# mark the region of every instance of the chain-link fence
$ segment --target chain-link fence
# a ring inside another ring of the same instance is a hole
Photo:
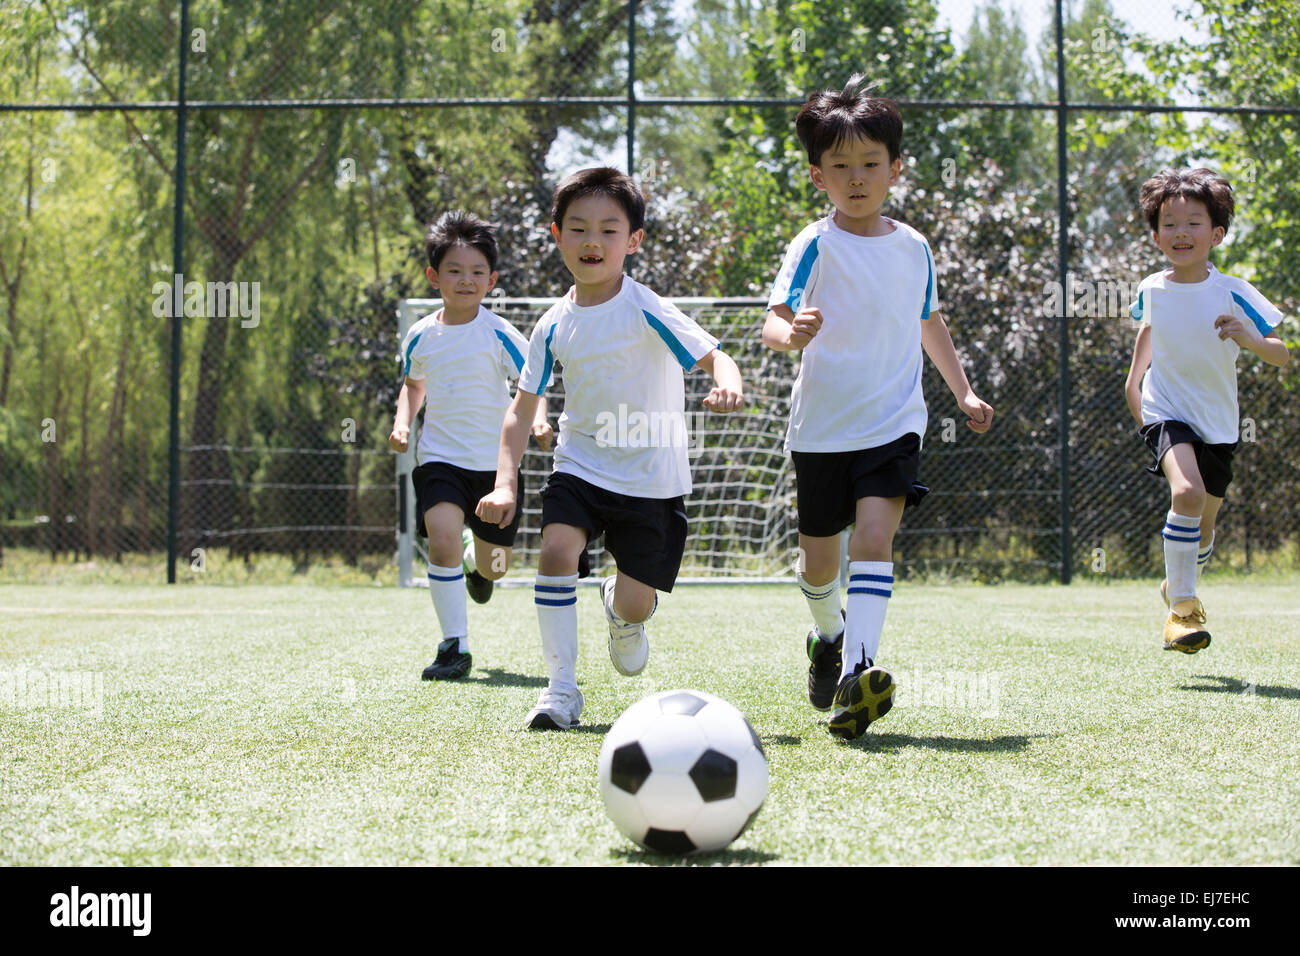
[[[548,234],[550,189],[568,171],[597,162],[631,168],[651,198],[646,244],[628,270],[665,296],[764,296],[790,238],[825,211],[793,134],[792,116],[807,93],[864,70],[903,105],[905,170],[887,211],[930,237],[945,313],[975,389],[998,410],[993,431],[974,437],[933,368],[925,374],[930,417],[922,475],[935,491],[906,521],[897,542],[906,569],[997,579],[1154,573],[1167,490],[1152,476],[1122,396],[1134,332],[1125,294],[1162,262],[1136,206],[1140,182],[1165,165],[1209,164],[1237,187],[1238,217],[1215,263],[1251,280],[1289,316],[1297,305],[1300,14],[1290,3],[1225,0],[1060,3],[1062,30],[1038,1],[964,4],[951,0],[701,3],[540,0],[344,0],[323,4],[175,2],[149,5],[0,0],[0,182],[6,213],[0,220],[0,347],[0,562],[7,565],[145,555],[164,573],[169,545],[182,570],[285,554],[298,568],[333,559],[392,579],[398,497],[387,439],[398,388],[396,302],[430,294],[418,248],[425,226],[445,208],[465,207],[499,224],[502,291],[511,296],[554,296],[570,283]],[[1300,524],[1296,371],[1241,358],[1242,449],[1215,551],[1220,562],[1293,561]],[[699,485],[695,568],[719,572],[717,538],[790,533],[753,527],[754,504],[711,472]],[[788,394],[793,361],[753,345],[756,327],[732,338],[754,400]]]

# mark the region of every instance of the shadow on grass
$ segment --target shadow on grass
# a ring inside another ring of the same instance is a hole
[[[765,735],[760,737],[761,742],[766,746],[771,745],[797,746],[802,744],[802,737],[793,735]]]
[[[468,676],[462,679],[462,683],[480,683],[490,686],[515,687],[545,687],[547,683],[547,677],[523,675],[507,671],[500,668],[487,668],[482,671],[483,676]]]
[[[620,848],[610,852],[611,856],[626,862],[658,867],[677,867],[710,866],[730,864],[740,865],[768,863],[779,858],[776,854],[750,849],[728,849],[682,857],[655,853],[637,848]]]
[[[873,734],[869,731],[857,740],[847,742],[849,746],[868,751],[894,751],[902,747],[921,747],[940,751],[970,753],[1002,753],[1023,751],[1032,740],[1055,737],[1059,734],[1009,735],[987,738],[971,738],[936,736],[919,736],[887,733]]]
[[[1225,693],[1296,700],[1300,698],[1300,689],[1291,687],[1257,684],[1243,679],[1218,675],[1197,674],[1192,676],[1197,680],[1210,681],[1215,683],[1197,685],[1189,684],[1180,685],[1178,689],[1217,693]]]

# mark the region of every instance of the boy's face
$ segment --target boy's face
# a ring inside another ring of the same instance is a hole
[[[436,270],[430,266],[425,272],[433,288],[441,292],[444,303],[462,311],[478,307],[488,292],[494,287],[499,274],[492,270],[486,257],[479,249],[457,243],[445,252]]]
[[[565,210],[562,223],[552,223],[552,232],[565,264],[578,286],[596,286],[615,281],[622,275],[625,256],[637,251],[644,234],[643,228],[632,232],[627,215],[621,204],[609,196],[591,195],[575,199]]]
[[[1223,240],[1226,231],[1221,227],[1214,226],[1206,205],[1199,200],[1179,197],[1165,202],[1161,208],[1153,238],[1158,247],[1174,267],[1187,267],[1205,263],[1208,259],[1211,249]]]
[[[809,166],[812,183],[820,190],[825,191],[836,209],[851,220],[869,219],[878,215],[885,201],[890,187],[897,183],[901,170],[901,159],[890,160],[887,146],[871,139],[855,138],[835,143],[823,153],[819,164]]]

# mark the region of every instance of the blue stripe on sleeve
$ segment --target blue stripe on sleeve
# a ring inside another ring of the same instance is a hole
[[[1143,297],[1146,292],[1143,291],[1138,293],[1137,300],[1130,307],[1130,316],[1135,320],[1140,322],[1143,318],[1144,312],[1144,306]]]
[[[517,372],[522,372],[524,361],[523,357],[516,346],[506,334],[499,330],[494,330],[496,335],[501,342],[510,358],[515,366]]]
[[[553,323],[547,334],[545,341],[545,359],[540,380],[540,384],[536,393],[540,395],[544,394],[547,384],[551,377],[552,370],[554,363],[554,356],[551,350],[551,343],[557,323]]]
[[[921,316],[922,321],[927,321],[930,317],[930,302],[933,290],[933,264],[930,251],[927,245],[923,247],[925,252],[927,263],[927,280],[923,310]]]
[[[1255,326],[1263,336],[1267,336],[1271,333],[1272,329],[1253,305],[1236,291],[1231,293],[1233,299],[1242,309],[1251,320]]]
[[[810,277],[812,269],[819,254],[818,245],[819,237],[814,237],[809,243],[805,250],[795,271],[786,299],[786,303],[793,311],[798,312],[803,299],[805,289]]]
[[[688,371],[694,367],[696,360],[686,348],[660,320],[648,311],[642,309],[643,314],[650,325],[665,343],[683,369]]]
[[[411,364],[411,353],[421,337],[422,332],[414,336],[406,352],[403,375],[409,375]]]

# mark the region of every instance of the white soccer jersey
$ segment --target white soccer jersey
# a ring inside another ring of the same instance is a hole
[[[399,355],[406,378],[425,382],[425,418],[417,448],[418,464],[440,460],[469,470],[496,471],[503,419],[512,398],[507,380],[519,377],[528,341],[506,320],[481,306],[476,317],[464,325],[446,325],[437,319],[442,310],[419,319],[407,332]]]
[[[1282,319],[1282,313],[1246,280],[1222,274],[1211,265],[1209,277],[1198,283],[1176,283],[1163,272],[1147,276],[1139,285],[1136,299],[1129,308],[1132,318],[1151,325],[1151,364],[1143,380],[1141,410],[1143,425],[1171,419],[1189,424],[1205,442],[1213,444],[1237,442],[1239,433],[1236,361],[1241,348],[1231,339],[1220,339],[1214,324],[1220,314],[1229,314],[1251,323],[1266,337]]]
[[[886,219],[895,228],[887,236],[861,237],[842,230],[829,216],[805,227],[789,246],[767,306],[785,304],[797,313],[801,306],[818,307],[824,319],[821,329],[804,350],[794,387],[785,450],[805,452],[841,452],[881,446],[912,432],[923,438],[928,420],[921,385],[922,364],[921,325],[939,307],[933,258],[926,239],[910,226]]]
[[[605,490],[633,496],[663,499],[688,494],[692,486],[689,469],[683,374],[718,345],[718,341],[668,301],[625,275],[618,295],[598,306],[578,307],[570,292],[540,319],[532,334],[527,360],[520,376],[520,387],[541,395],[557,361],[562,367],[565,397],[554,461],[555,471],[571,474]]]

